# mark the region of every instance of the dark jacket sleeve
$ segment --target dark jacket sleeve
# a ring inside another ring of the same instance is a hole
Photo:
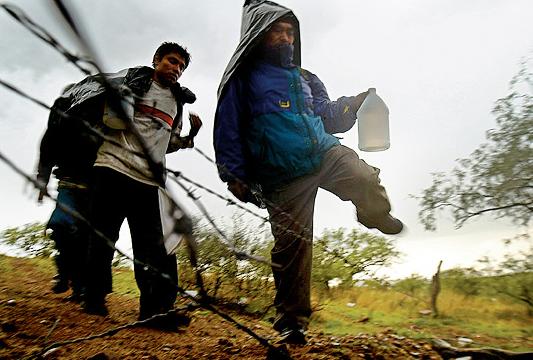
[[[324,85],[318,77],[307,70],[303,70],[304,74],[310,85],[313,97],[313,101],[314,113],[322,118],[326,132],[332,134],[345,132],[351,129],[355,123],[357,110],[355,102],[355,96],[347,97],[341,97],[335,101],[331,101]]]
[[[69,99],[59,98],[55,100],[55,101],[50,111],[46,129],[40,144],[39,161],[37,167],[37,179],[45,185],[49,182],[52,170],[57,164],[60,150],[59,145],[61,141],[59,131],[62,118],[60,112],[63,112],[70,104]]]
[[[39,161],[37,167],[37,179],[44,185],[48,184],[51,174],[52,170],[55,165],[55,154],[56,150],[54,146],[56,142],[51,131],[47,128],[43,136],[40,144],[40,148]]]
[[[248,112],[246,110],[247,106],[243,91],[242,81],[235,77],[228,84],[218,104],[215,117],[214,132],[214,145],[217,164],[220,178],[225,182],[233,181],[237,178],[244,182],[248,180],[246,168],[246,163],[244,126]]]

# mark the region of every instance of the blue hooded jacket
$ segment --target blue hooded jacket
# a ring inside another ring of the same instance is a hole
[[[356,123],[354,97],[342,97],[336,101],[331,101],[324,86],[317,76],[298,66],[300,62],[300,43],[298,22],[291,10],[269,1],[247,1],[243,9],[243,18],[240,43],[226,70],[219,88],[219,98],[215,117],[214,142],[216,157],[221,179],[227,182],[238,179],[246,183],[258,183],[267,191],[317,170],[325,153],[340,142],[332,134],[349,130]],[[289,15],[296,30],[294,48],[283,49],[280,61],[276,62],[257,46],[265,33],[274,22]]]

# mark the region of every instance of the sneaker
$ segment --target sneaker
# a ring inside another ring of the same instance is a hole
[[[370,229],[377,229],[384,234],[392,235],[399,234],[403,230],[404,226],[402,222],[398,219],[388,214],[386,216],[380,219],[374,221],[366,219],[362,216],[358,216],[358,221],[365,226]]]
[[[305,334],[305,330],[300,327],[293,327],[291,328],[287,328],[280,333],[280,339],[276,342],[279,344],[290,344],[303,345],[307,344],[307,340]]]

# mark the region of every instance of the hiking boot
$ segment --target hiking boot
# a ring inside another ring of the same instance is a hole
[[[87,300],[85,300],[81,302],[81,306],[84,312],[91,315],[96,315],[100,316],[105,317],[109,314],[109,312],[105,304],[105,301],[90,301],[86,299]]]
[[[187,313],[183,312],[170,311],[168,314],[158,316],[144,323],[140,324],[140,326],[154,329],[169,332],[178,332],[190,324],[191,320]],[[145,320],[151,317],[139,317],[139,321]]]
[[[84,297],[83,293],[77,292],[72,292],[70,295],[65,298],[65,301],[67,301],[81,304],[83,301]]]
[[[58,294],[66,292],[69,290],[69,284],[68,280],[63,280],[65,279],[58,278],[53,281],[53,284],[51,290],[54,293]]]
[[[384,234],[392,235],[399,234],[403,230],[404,226],[402,222],[398,219],[394,217],[389,214],[381,218],[374,220],[370,220],[363,217],[358,214],[358,221],[369,229],[374,229],[374,228],[378,230]]]
[[[296,327],[291,327],[287,328],[280,332],[280,339],[276,342],[279,344],[288,344],[303,345],[307,344],[307,340],[305,334],[305,330],[298,326],[294,326]]]

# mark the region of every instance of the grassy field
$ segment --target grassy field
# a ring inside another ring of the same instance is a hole
[[[313,305],[315,309],[310,327],[315,331],[335,335],[357,334],[361,333],[372,334],[390,330],[399,335],[415,339],[441,338],[457,346],[457,338],[464,337],[471,339],[474,347],[494,347],[517,351],[533,351],[533,318],[527,316],[523,306],[502,299],[477,296],[465,297],[444,288],[438,299],[439,317],[434,318],[429,315],[421,315],[419,311],[429,308],[423,296],[414,297],[391,290],[377,289],[363,287],[343,290],[332,290],[327,294],[314,294]],[[126,268],[114,269],[113,287],[115,293],[131,297],[138,297],[138,291],[134,278],[133,272]],[[55,273],[53,262],[49,259],[33,258],[24,262],[24,267],[33,272],[36,268],[51,277]],[[5,280],[13,273],[10,258],[0,255],[0,272]]]
[[[489,346],[518,351],[533,351],[533,318],[527,316],[525,308],[521,305],[500,299],[477,296],[466,297],[444,289],[438,299],[439,316],[435,319],[430,315],[423,315],[418,311],[430,309],[424,300],[389,290],[380,290],[364,288],[353,288],[355,289],[332,291],[327,298],[323,297],[317,305],[319,310],[314,313],[312,326],[325,332],[341,335],[349,333],[377,333],[392,328],[395,333],[412,338],[423,338],[427,339],[435,337],[453,342],[460,337],[467,337],[480,346]]]

